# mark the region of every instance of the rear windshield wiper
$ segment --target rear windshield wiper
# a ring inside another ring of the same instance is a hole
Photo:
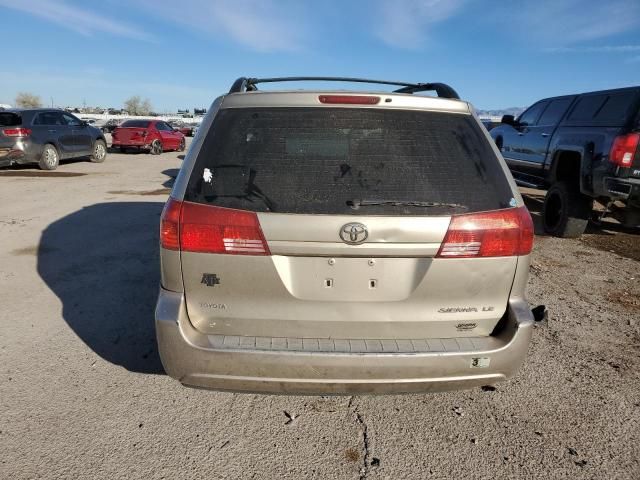
[[[347,201],[346,204],[353,209],[356,210],[364,206],[377,206],[381,205],[398,206],[420,207],[427,208],[437,207],[468,210],[467,206],[461,204],[424,201],[409,201],[393,200],[371,199],[366,199],[360,200],[356,199]]]

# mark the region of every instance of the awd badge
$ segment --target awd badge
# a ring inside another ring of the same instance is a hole
[[[216,274],[204,273],[203,273],[202,277],[201,284],[204,284],[209,287],[213,287],[216,285],[220,284],[220,279]]]

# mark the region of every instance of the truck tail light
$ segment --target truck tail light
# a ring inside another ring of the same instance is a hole
[[[31,129],[19,127],[20,128],[6,128],[2,130],[4,135],[8,137],[27,137],[31,135],[32,131]]]
[[[178,201],[170,199],[165,206],[161,219],[161,244],[163,248],[192,252],[247,255],[270,255],[269,249],[259,224],[257,213]]]
[[[453,216],[446,235],[436,256],[442,258],[463,258],[513,256],[526,255],[530,253],[533,245],[534,232],[532,219],[525,206],[517,208],[513,208],[488,212],[458,215]]]
[[[629,134],[616,137],[611,148],[609,156],[609,160],[613,163],[621,167],[630,167],[633,163],[640,140],[640,133],[631,133]]]

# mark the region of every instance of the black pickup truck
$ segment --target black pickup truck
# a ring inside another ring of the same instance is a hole
[[[507,115],[502,118],[501,125],[491,130],[490,134],[504,157],[517,183],[522,186],[547,189],[543,212],[544,229],[550,234],[563,237],[578,237],[583,233],[592,214],[593,200],[597,200],[609,208],[616,200],[624,204],[623,222],[629,226],[640,226],[640,86],[542,99],[531,106],[517,118]]]

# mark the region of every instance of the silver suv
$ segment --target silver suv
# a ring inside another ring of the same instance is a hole
[[[533,224],[504,162],[469,103],[460,100],[453,89],[443,84],[410,84],[353,79],[295,77],[282,79],[237,79],[230,92],[214,101],[187,155],[161,219],[161,288],[155,314],[160,357],[168,374],[186,385],[232,391],[315,394],[388,393],[436,391],[492,384],[514,374],[526,356],[534,319],[524,296],[533,238]],[[284,80],[335,80],[397,85],[395,92],[313,91],[258,91],[257,84]],[[414,94],[432,89],[439,97]]]

